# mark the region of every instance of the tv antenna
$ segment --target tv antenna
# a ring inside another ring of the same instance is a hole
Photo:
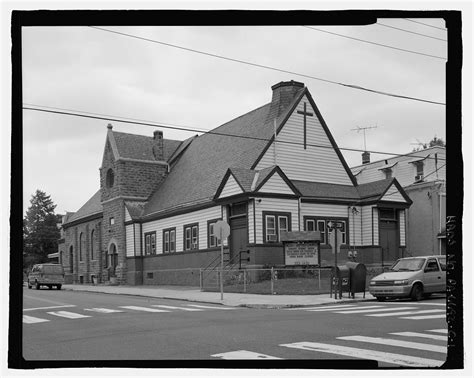
[[[362,127],[356,126],[356,129],[350,129],[358,132],[363,131],[364,135],[364,151],[366,151],[366,130],[371,129],[377,128],[379,126],[375,125],[377,126],[366,127]]]

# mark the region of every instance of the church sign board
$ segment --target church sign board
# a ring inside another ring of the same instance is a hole
[[[294,232],[281,232],[281,240],[284,245],[285,261],[285,265],[320,265],[320,244],[321,236],[319,231],[298,231]]]

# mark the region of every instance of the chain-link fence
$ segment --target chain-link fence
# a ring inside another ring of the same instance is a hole
[[[223,279],[224,292],[232,293],[273,294],[285,295],[298,294],[302,295],[307,294],[322,294],[330,292],[331,276],[331,268],[306,268],[302,267],[292,268],[285,268],[244,269],[224,270],[223,275]],[[216,291],[220,290],[220,270],[214,270],[209,272],[202,272],[201,290],[206,291]]]

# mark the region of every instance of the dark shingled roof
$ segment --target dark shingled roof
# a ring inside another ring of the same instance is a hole
[[[363,184],[357,186],[357,190],[361,199],[367,199],[367,198],[379,196],[385,192],[395,179],[389,178],[387,179],[381,180]]]
[[[153,149],[154,141],[153,137],[112,131],[112,133],[119,153],[119,157],[141,160],[152,161],[156,160],[153,154]],[[163,148],[164,160],[167,161],[183,142],[169,139],[163,139]]]
[[[132,219],[139,219],[143,213],[144,207],[144,203],[142,202],[128,201],[124,203]]]
[[[241,185],[245,192],[250,192],[251,188],[255,175],[257,171],[248,169],[238,168],[230,168],[230,170],[233,175],[239,184]]]
[[[84,218],[91,215],[97,214],[102,212],[101,197],[101,192],[99,189],[81,208],[66,220],[65,224],[72,222],[79,219]]]
[[[274,134],[273,117],[278,114],[277,125],[283,120],[303,94],[305,88],[301,88],[283,112],[280,111],[270,103],[254,110],[194,139],[165,180],[150,198],[145,208],[144,216],[187,204],[194,204],[210,202],[229,167],[244,169],[251,169],[253,165],[269,142]],[[228,137],[234,135],[239,137]],[[248,180],[247,176],[244,181]]]

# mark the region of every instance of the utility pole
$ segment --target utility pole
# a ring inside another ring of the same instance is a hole
[[[359,133],[361,131],[363,131],[364,135],[364,151],[367,151],[366,144],[366,130],[370,129],[374,129],[378,127],[376,126],[366,127],[362,127],[356,126],[356,128],[350,130],[357,131]]]

